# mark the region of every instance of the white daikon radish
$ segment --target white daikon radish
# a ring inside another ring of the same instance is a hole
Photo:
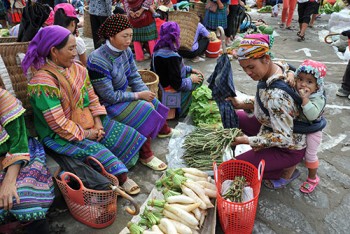
[[[204,190],[201,186],[196,184],[197,183],[191,182],[185,182],[184,185],[194,191],[199,197],[207,206],[207,208],[213,208],[214,206],[210,201],[208,196],[206,195]]]
[[[182,223],[184,224],[192,229],[197,229],[199,228],[195,225],[192,225],[187,222],[185,222],[187,221],[181,218],[183,217],[180,217],[171,212],[167,210],[163,210],[163,215],[168,218]]]
[[[160,224],[166,228],[166,233],[169,234],[177,234],[177,230],[173,223],[167,218],[163,218],[160,220]]]
[[[210,190],[215,190],[215,191],[217,190],[216,185],[211,183],[207,181],[199,181],[195,182],[201,185],[205,188],[212,189]]]
[[[176,196],[171,196],[166,199],[167,202],[170,203],[175,203],[188,204],[192,204],[196,202],[194,199],[188,196],[184,195],[174,195]]]
[[[199,208],[196,209],[192,211],[192,212],[197,220],[200,221],[201,216],[201,212]]]
[[[192,234],[192,232],[191,228],[180,222],[173,220],[170,219],[170,220],[174,225],[176,229],[179,234]]]
[[[146,230],[142,232],[144,233],[142,234],[163,234],[163,232],[159,232],[147,230]]]
[[[184,177],[188,178],[194,181],[207,181],[207,178],[196,176],[188,173],[184,173]]]
[[[199,177],[203,177],[207,179],[208,175],[207,173],[195,168],[182,168],[182,170],[186,173],[188,173]]]
[[[152,227],[152,231],[157,232],[160,234],[164,234],[163,233],[159,228],[157,225],[153,225]]]
[[[207,188],[204,188],[205,194],[207,196],[210,198],[216,198],[217,192],[216,194],[216,190],[212,190]]]
[[[167,234],[167,230],[166,227],[164,227],[161,223],[159,224],[158,225],[159,229],[164,233]]]
[[[182,192],[188,196],[194,199],[196,201],[194,202],[200,203],[200,206],[198,206],[202,209],[207,209],[207,206],[205,202],[199,198],[199,197],[194,191],[187,187],[183,185],[181,187]]]
[[[192,215],[190,213],[179,208],[174,206],[172,206],[169,204],[165,204],[164,207],[167,210],[184,219],[190,224],[196,226],[198,226],[199,223],[197,219]]]
[[[207,212],[208,211],[204,210],[199,211],[201,212],[201,217],[199,221],[199,227],[202,227],[206,216],[207,216]]]
[[[192,229],[192,233],[195,234],[200,234],[199,231],[195,230]]]
[[[192,212],[192,211],[200,206],[200,203],[195,203],[186,205],[180,204],[179,204],[173,203],[175,204],[171,204],[182,209],[188,212]]]

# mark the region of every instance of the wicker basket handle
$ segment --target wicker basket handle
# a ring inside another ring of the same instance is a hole
[[[136,203],[134,199],[119,188],[120,187],[115,186],[111,186],[111,189],[116,192],[125,199],[129,200],[132,204],[134,206],[134,210],[133,211],[130,207],[126,207],[125,210],[127,212],[131,215],[138,215],[140,211],[140,206]]]
[[[334,43],[332,42],[334,41],[329,41],[328,38],[333,36],[342,35],[339,33],[332,33],[328,34],[324,39],[324,42],[328,44]]]

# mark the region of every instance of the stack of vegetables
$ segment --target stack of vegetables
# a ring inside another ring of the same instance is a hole
[[[211,125],[217,125],[221,123],[221,118],[220,113],[218,107],[216,103],[212,98],[212,92],[207,86],[203,85],[200,87],[192,92],[192,102],[189,111],[190,114],[193,122],[196,126]]]
[[[322,15],[322,13],[328,14],[332,14],[334,12],[340,12],[344,7],[345,9],[345,3],[341,0],[323,0],[323,4],[320,8],[319,11]]]
[[[238,136],[242,134],[240,129],[234,128],[230,129],[226,129],[220,128],[221,129],[207,128],[196,128],[194,131],[187,135],[184,142],[183,147],[185,151],[182,157],[187,165],[191,167],[197,168],[201,170],[212,170],[213,160],[219,165],[222,163],[222,157],[226,148],[230,146],[236,136]]]
[[[264,6],[262,8],[258,9],[258,12],[261,13],[271,13],[272,11],[272,6],[268,5]]]
[[[212,198],[216,198],[216,186],[212,183],[212,179],[204,172],[194,168],[183,168],[179,169],[169,169],[161,179],[156,182],[157,188],[162,191],[165,200],[155,199],[148,200],[147,205],[138,224],[129,222],[128,227],[131,234],[163,234],[161,233],[170,234],[187,234],[198,233],[203,224],[207,214],[207,210],[214,207],[210,199]]]

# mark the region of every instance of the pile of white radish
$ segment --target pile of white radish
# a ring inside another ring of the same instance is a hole
[[[181,183],[180,189],[181,187],[182,194],[168,197],[164,200],[159,200],[153,199],[148,201],[148,205],[159,209],[159,208],[163,209],[162,214],[164,217],[161,218],[159,224],[152,226],[151,230],[145,230],[142,232],[131,232],[129,227],[131,234],[137,233],[152,234],[194,234],[198,233],[204,222],[207,213],[207,209],[214,208],[214,206],[210,199],[212,198],[216,198],[216,187],[213,183],[213,180],[206,173],[194,168],[182,168],[182,175],[187,178]]]

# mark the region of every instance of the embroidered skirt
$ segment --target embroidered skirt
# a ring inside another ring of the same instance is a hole
[[[222,26],[224,30],[225,29],[227,28],[227,13],[226,15],[227,9],[227,4],[224,4],[224,8],[223,9],[219,9],[219,7],[216,12],[212,12],[208,10],[206,10],[204,21],[205,27],[212,30],[216,30],[218,26]]]
[[[141,28],[133,28],[133,41],[145,42],[157,39],[158,37],[157,29],[156,27],[156,23],[154,22],[149,25]]]
[[[42,144],[34,138],[29,138],[28,143],[29,144],[30,160],[28,164],[20,169],[16,182],[17,192],[20,198],[20,204],[17,204],[15,198],[13,201],[13,207],[11,210],[7,211],[0,209],[0,222],[3,223],[7,215],[12,214],[18,221],[25,222],[43,219],[46,217],[46,213],[53,201],[54,197],[54,189],[52,177],[46,166],[46,156]],[[0,187],[6,174],[6,171],[0,171]]]

